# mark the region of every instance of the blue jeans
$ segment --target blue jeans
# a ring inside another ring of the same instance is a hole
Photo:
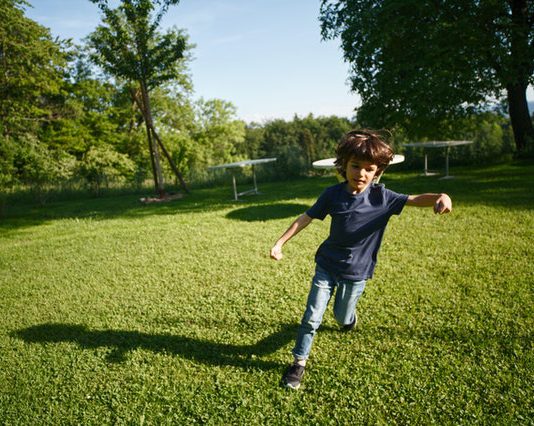
[[[292,351],[295,358],[304,360],[308,358],[310,352],[314,337],[322,321],[324,313],[335,290],[334,314],[336,321],[341,325],[347,325],[352,323],[355,318],[355,311],[357,303],[365,288],[366,281],[338,280],[325,270],[317,265],[308,297],[306,309],[300,325],[295,346]]]

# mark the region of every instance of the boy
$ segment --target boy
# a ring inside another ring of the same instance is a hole
[[[308,225],[314,219],[323,220],[328,213],[332,217],[329,236],[319,247],[315,256],[316,268],[304,313],[293,350],[294,361],[282,377],[282,385],[296,390],[300,385],[315,333],[320,325],[329,301],[335,290],[334,317],[344,330],[353,330],[357,321],[356,307],[368,279],[372,277],[383,234],[389,219],[394,214],[399,215],[405,205],[421,207],[433,207],[436,214],[450,213],[453,203],[448,195],[428,193],[419,195],[398,194],[372,181],[379,178],[393,157],[393,152],[377,132],[366,130],[355,130],[346,134],[336,149],[336,167],[345,181],[326,189],[311,208],[295,220],[275,244],[270,253],[271,258],[279,261],[282,257],[282,248],[285,243]]]

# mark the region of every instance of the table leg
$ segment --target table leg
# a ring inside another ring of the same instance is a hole
[[[447,146],[446,151],[446,170],[445,177],[448,177],[449,175],[449,149]]]
[[[449,157],[450,147],[447,147],[446,150],[446,155],[445,172],[445,176],[444,176],[440,179],[451,179],[454,177],[449,175]]]
[[[232,174],[233,186],[234,196],[234,200],[237,201],[238,201],[237,187],[236,182],[235,174],[233,172]]]
[[[433,176],[439,173],[431,172],[428,169],[428,155],[425,151],[424,158],[424,171],[423,175],[426,176]]]
[[[253,164],[252,167],[253,179],[254,191],[257,195],[258,194],[257,181],[256,182],[255,168]]]

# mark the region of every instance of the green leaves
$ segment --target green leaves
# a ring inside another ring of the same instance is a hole
[[[104,13],[103,23],[89,37],[90,41],[95,49],[92,56],[94,61],[115,77],[137,85],[139,93],[133,91],[133,97],[142,113],[146,128],[155,187],[160,197],[165,195],[164,182],[159,153],[161,149],[185,192],[189,191],[181,174],[173,163],[172,159],[156,131],[151,110],[149,92],[153,89],[173,80],[188,81],[181,77],[184,70],[183,65],[184,53],[186,49],[186,38],[178,30],[170,30],[163,35],[159,33],[158,26],[169,5],[178,3],[177,1],[123,0],[115,10],[109,7],[106,0],[93,0]],[[160,6],[160,10],[154,13],[155,6]]]
[[[66,63],[66,54],[60,45],[52,39],[49,30],[24,16],[23,7],[28,3],[18,0],[3,0],[0,4],[0,15],[2,19],[0,25],[0,119],[2,125],[2,131],[4,135],[13,135],[37,127],[41,121],[50,119],[55,110],[54,97],[61,92],[63,77],[62,68]]]
[[[528,116],[525,94],[528,83],[534,82],[534,44],[527,41],[534,39],[534,29],[531,17],[534,10],[533,3],[522,0],[449,1],[415,0],[323,0],[321,4],[321,25],[324,38],[340,38],[345,60],[351,64],[352,89],[362,96],[362,105],[358,112],[358,120],[368,126],[379,127],[404,126],[413,137],[440,137],[442,122],[470,114],[493,98],[502,100],[507,90],[510,104],[516,105],[510,111],[519,149],[521,135],[534,135]],[[509,91],[513,84],[519,85],[518,95]],[[518,124],[514,123],[514,117],[518,117]]]
[[[108,145],[92,146],[84,156],[79,165],[79,172],[87,181],[94,193],[98,194],[102,185],[106,183],[110,180],[117,180],[117,178],[131,178],[135,169],[133,161],[123,154],[121,154]]]
[[[173,28],[161,34],[158,27],[163,15],[170,5],[179,3],[176,1],[123,0],[117,9],[111,9],[105,0],[92,0],[104,12],[103,23],[89,36],[89,40],[94,49],[91,56],[93,60],[111,74],[129,81],[144,82],[149,90],[174,79],[180,79],[180,75],[184,70],[185,53],[188,48],[187,39],[183,32]],[[155,6],[160,6],[159,10],[155,12]]]

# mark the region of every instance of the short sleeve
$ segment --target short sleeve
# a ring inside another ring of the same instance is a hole
[[[386,188],[384,193],[386,198],[386,202],[388,206],[388,210],[389,210],[391,214],[398,215],[401,213],[408,199],[408,195],[404,194],[397,193]]]
[[[329,212],[329,206],[331,205],[330,201],[331,195],[331,191],[328,189],[321,194],[313,206],[309,208],[306,212],[308,216],[314,219],[324,220]]]

